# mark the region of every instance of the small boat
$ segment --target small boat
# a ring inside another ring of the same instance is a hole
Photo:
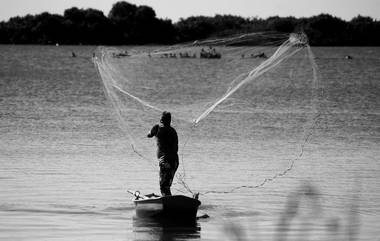
[[[137,191],[133,192],[131,191],[127,191],[134,195],[133,201],[135,205],[136,215],[137,217],[148,218],[162,218],[188,220],[196,220],[197,211],[201,203],[197,198],[193,198],[182,195],[163,196],[159,196],[155,194],[142,195]]]
[[[125,52],[114,53],[112,54],[114,58],[128,57],[131,55],[127,52],[129,51],[123,51]]]

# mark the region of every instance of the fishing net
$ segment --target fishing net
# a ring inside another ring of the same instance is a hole
[[[181,191],[224,192],[234,191],[243,187],[257,187],[284,174],[293,168],[295,161],[301,158],[314,126],[318,113],[318,75],[312,54],[305,35],[301,33],[286,34],[278,33],[251,33],[196,41],[162,48],[142,47],[123,49],[100,47],[94,59],[95,64],[103,81],[106,95],[112,104],[121,127],[129,141],[130,146],[129,151],[134,153],[135,157],[145,161],[140,163],[147,168],[158,169],[155,142],[145,136],[154,124],[158,124],[162,111],[169,111],[172,115],[172,125],[178,131],[180,166],[176,175],[177,189]],[[229,174],[240,171],[238,178],[233,178]],[[209,181],[208,185],[203,185],[205,180]]]

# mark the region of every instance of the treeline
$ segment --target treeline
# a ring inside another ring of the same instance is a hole
[[[380,46],[380,22],[369,17],[357,16],[350,21],[346,21],[328,14],[323,14],[307,18],[283,17],[270,17],[266,19],[256,18],[246,18],[229,15],[217,15],[213,17],[198,16],[181,19],[175,24],[171,20],[157,18],[155,11],[150,6],[139,6],[122,1],[115,3],[107,16],[101,11],[94,9],[79,9],[75,7],[65,10],[63,15],[51,14],[46,12],[35,15],[27,15],[23,17],[14,17],[5,22],[0,22],[0,44],[70,44],[75,45],[79,44],[112,45],[145,44],[170,44],[206,38],[212,36],[221,36],[236,33],[270,31],[274,31],[287,33],[301,30],[307,34],[312,45],[327,45],[332,46],[341,45]]]

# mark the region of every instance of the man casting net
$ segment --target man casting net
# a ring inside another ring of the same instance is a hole
[[[225,192],[237,190],[243,187],[254,187],[262,185],[276,177],[283,175],[292,168],[296,160],[302,159],[306,144],[310,139],[318,114],[319,98],[318,75],[313,56],[304,34],[252,33],[195,41],[190,43],[160,48],[146,47],[131,48],[126,51],[121,49],[100,47],[94,60],[103,82],[106,94],[114,109],[122,129],[129,140],[130,150],[140,159],[142,168],[151,168],[153,173],[157,168],[155,145],[146,137],[146,132],[156,123],[164,110],[172,113],[172,124],[178,132],[180,165],[175,183],[176,190],[182,192]],[[244,167],[245,172],[236,174],[237,167]],[[208,183],[199,182],[209,175]],[[219,189],[221,182],[225,188]]]

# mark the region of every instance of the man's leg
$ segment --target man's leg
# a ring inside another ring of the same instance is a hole
[[[171,184],[170,175],[171,170],[168,164],[164,162],[160,162],[160,181],[159,179],[160,185],[160,189],[162,196],[167,196],[171,195],[170,188]]]
[[[167,196],[172,195],[171,192],[170,187],[171,187],[174,176],[179,164],[178,155],[175,156],[170,158],[168,157],[164,158],[164,157],[160,159],[160,188],[162,195],[163,196]]]
[[[167,169],[166,179],[167,177],[166,189],[166,193],[167,191],[168,195],[172,195],[170,189],[171,186],[176,172],[178,168],[178,156],[172,160],[171,161],[170,167],[171,168]]]
[[[160,172],[160,189],[162,196],[167,196],[171,195],[170,188],[170,173],[169,175],[170,170],[166,169],[161,169]]]

